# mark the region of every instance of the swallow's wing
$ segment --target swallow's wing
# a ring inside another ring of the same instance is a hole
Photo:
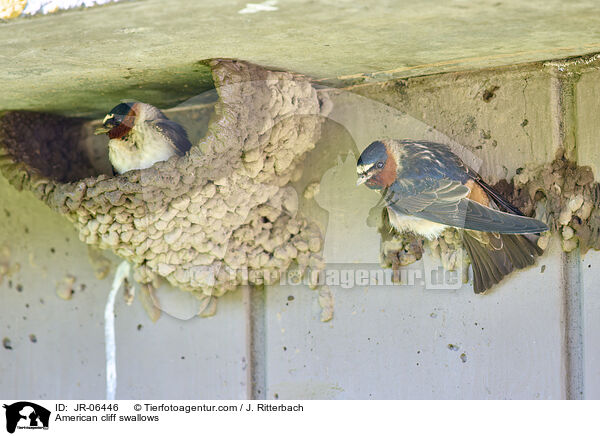
[[[425,172],[435,179],[444,178],[465,182],[470,179],[479,185],[494,201],[499,206],[507,212],[517,215],[523,215],[523,213],[483,180],[479,174],[463,162],[447,145],[426,141],[420,141],[402,140],[403,148],[407,151],[403,157],[405,164],[402,172],[404,178],[414,179],[422,177],[423,173]]]
[[[489,208],[467,198],[470,192],[469,188],[458,181],[445,179],[419,179],[415,180],[399,179],[386,192],[386,201],[388,206],[397,213],[405,215],[410,215],[454,227],[487,232],[508,233],[539,233],[547,230],[547,226],[542,222],[532,218],[510,214]]]
[[[179,124],[173,121],[166,119],[160,119],[158,120],[148,121],[170,144],[178,155],[183,156],[189,151],[192,145],[188,138],[186,130]]]

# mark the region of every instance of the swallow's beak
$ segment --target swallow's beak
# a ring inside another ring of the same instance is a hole
[[[363,174],[360,174],[358,178],[356,184],[356,186],[359,186],[366,182],[369,178],[367,175]]]
[[[111,129],[111,128],[103,126],[96,128],[94,132],[94,135],[99,135],[108,133]]]

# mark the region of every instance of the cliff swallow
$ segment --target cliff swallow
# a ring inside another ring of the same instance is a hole
[[[463,242],[473,266],[474,288],[476,293],[484,292],[516,268],[520,269],[533,264],[535,258],[544,251],[537,246],[538,233],[548,230],[547,225],[536,219],[524,216],[520,211],[491,187],[445,145],[426,141],[400,140],[380,140],[372,143],[363,151],[357,163],[358,180],[357,185],[364,183],[371,189],[382,190],[391,225],[398,231],[409,231],[431,240],[437,237],[448,227],[463,229]]]
[[[102,127],[96,129],[95,134],[107,134],[109,138],[109,159],[116,172],[120,174],[131,170],[149,168],[156,162],[168,160],[173,155],[183,156],[192,147],[184,128],[176,122],[170,120],[157,108],[148,104],[136,102],[118,104],[104,118]]]

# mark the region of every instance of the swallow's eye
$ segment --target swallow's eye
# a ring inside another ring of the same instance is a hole
[[[376,167],[376,168],[380,169],[384,167],[384,163],[382,162],[377,162]]]

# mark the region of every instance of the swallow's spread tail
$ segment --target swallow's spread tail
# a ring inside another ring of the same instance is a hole
[[[543,251],[537,244],[539,236],[533,235],[497,234],[463,231],[463,238],[464,245],[471,260],[473,271],[475,293],[481,293],[498,283],[507,275],[515,269],[521,269],[533,264],[536,256],[542,255]]]

